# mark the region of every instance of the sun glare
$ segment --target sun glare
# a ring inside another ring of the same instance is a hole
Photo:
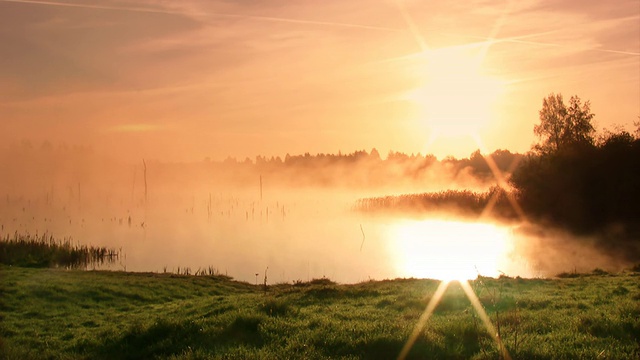
[[[445,137],[476,136],[480,130],[486,126],[493,116],[495,104],[504,89],[504,82],[484,71],[478,49],[454,47],[428,50],[422,54],[417,75],[421,80],[420,86],[409,94],[409,99],[418,105],[418,120],[436,137]]]
[[[426,220],[422,221],[408,221],[396,225],[392,231],[391,249],[395,256],[396,266],[402,277],[412,277],[438,279],[446,281],[475,279],[478,275],[497,277],[500,273],[500,267],[511,249],[509,239],[508,230],[497,227],[490,224],[439,220]]]

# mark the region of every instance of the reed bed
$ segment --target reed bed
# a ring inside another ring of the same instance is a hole
[[[120,253],[112,249],[83,245],[73,243],[71,238],[56,239],[53,235],[45,233],[41,235],[21,234],[16,232],[12,235],[6,235],[0,239],[0,264],[28,267],[61,267],[79,269],[102,265],[116,263]]]
[[[453,211],[457,213],[469,215],[479,215],[488,209],[492,211],[493,215],[505,218],[513,218],[515,214],[508,200],[508,195],[506,191],[496,186],[485,192],[476,192],[468,190],[451,190],[436,192],[367,198],[357,200],[353,210],[368,213],[384,212],[417,213],[425,213],[441,211]]]

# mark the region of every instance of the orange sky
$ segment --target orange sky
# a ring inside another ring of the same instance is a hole
[[[368,150],[433,153],[438,156],[467,156],[481,144],[487,152],[500,148],[523,152],[535,141],[532,132],[543,98],[553,91],[591,101],[598,129],[621,124],[629,126],[640,117],[640,0],[522,1],[470,1],[458,4],[450,1],[345,0],[251,1],[187,0],[175,1],[145,0],[46,1],[0,0],[0,142],[7,144],[23,141],[89,145],[98,151],[129,159],[199,160],[249,156]]]

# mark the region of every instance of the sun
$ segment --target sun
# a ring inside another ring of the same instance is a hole
[[[476,49],[465,47],[450,47],[437,49],[429,49],[420,54],[419,63],[415,71],[419,81],[419,86],[410,92],[408,98],[418,106],[417,120],[423,124],[434,137],[453,137],[476,136],[494,117],[496,103],[505,89],[505,82],[496,76],[490,74],[483,67],[483,58],[481,49]]]
[[[396,224],[391,234],[391,244],[397,269],[402,277],[412,277],[437,279],[445,281],[460,280],[469,280],[477,278],[478,274],[495,277],[500,276],[500,267],[504,265],[502,261],[511,250],[508,230],[492,225],[493,224],[444,220],[424,220],[420,221],[406,221]]]

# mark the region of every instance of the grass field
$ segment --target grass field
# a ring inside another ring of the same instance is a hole
[[[403,279],[338,286],[325,279],[304,283],[272,285],[267,288],[233,281],[226,277],[23,268],[0,265],[0,311],[1,357],[9,359],[145,359],[160,358],[183,359],[248,359],[304,358],[396,359],[440,282],[431,280]],[[512,359],[640,359],[640,274],[629,272],[615,275],[598,272],[588,275],[555,279],[477,279],[471,283]],[[501,353],[458,284],[452,283],[411,349],[408,358],[497,359]]]

